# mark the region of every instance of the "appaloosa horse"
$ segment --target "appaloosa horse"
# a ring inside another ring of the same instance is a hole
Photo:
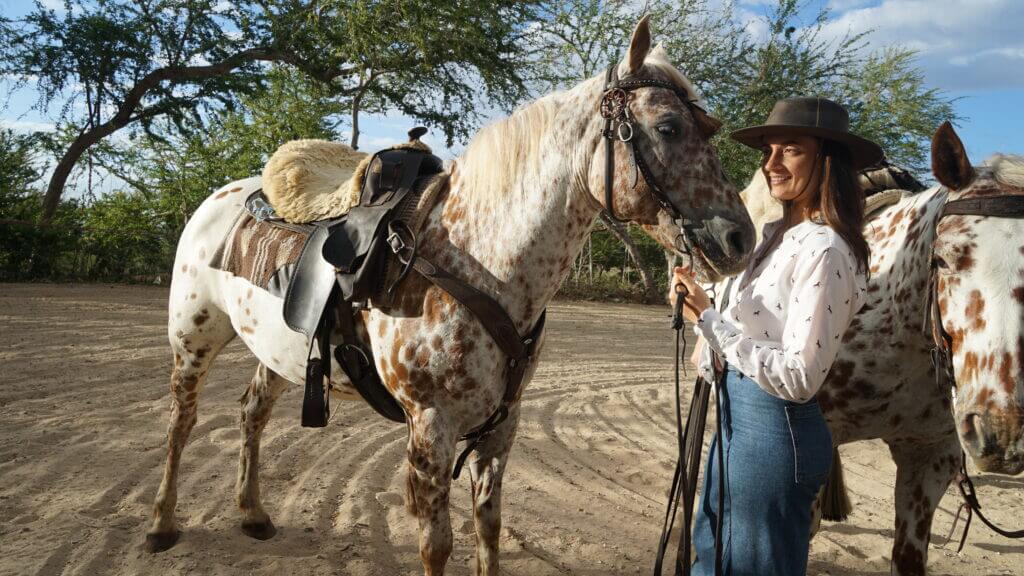
[[[420,238],[420,250],[438,264],[495,298],[507,310],[521,335],[530,331],[568,272],[605,200],[605,121],[600,104],[607,103],[604,75],[534,102],[479,132],[450,173],[450,187],[430,214]],[[209,258],[242,209],[242,200],[261,185],[257,178],[229,184],[206,200],[188,223],[178,246],[170,298],[169,336],[174,355],[168,457],[146,540],[151,551],[172,547],[178,536],[174,515],[180,457],[196,418],[196,405],[212,361],[228,341],[239,335],[260,363],[242,400],[241,423],[242,441],[236,492],[244,532],[256,538],[271,538],[275,529],[261,503],[258,479],[259,441],[275,400],[289,384],[303,381],[309,341],[284,326],[281,300],[239,278],[208,266]],[[427,575],[442,575],[453,545],[448,500],[457,439],[492,415],[504,394],[507,360],[476,318],[447,294],[414,273],[401,286],[394,308],[368,310],[361,316],[381,379],[406,412],[409,427],[407,505],[420,523],[420,557]],[[644,163],[640,179],[627,146],[628,130],[613,130],[615,149],[611,195],[616,216],[648,226],[672,247],[680,236],[695,256],[695,267],[708,278],[741,270],[754,244],[754,228],[734,188],[725,180],[716,154],[708,141],[719,125],[694,104],[698,94],[658,47],[651,51],[648,23],[644,18],[633,33],[627,55],[617,69],[623,91],[615,94],[633,123],[632,144]],[[479,574],[498,574],[501,482],[518,421],[518,401],[505,421],[479,446],[469,463],[477,538],[477,566]],[[352,388],[336,365],[331,375],[332,386],[353,395]],[[676,210],[691,227],[683,235],[665,208]]]
[[[892,557],[892,573],[903,576],[925,574],[930,530],[935,509],[961,464],[961,448],[956,433],[980,470],[1014,475],[1024,469],[1022,424],[1024,389],[1021,385],[1024,356],[1024,220],[973,216],[939,216],[947,202],[962,198],[1024,194],[1024,158],[1000,156],[979,169],[971,168],[961,143],[949,125],[942,126],[933,139],[933,171],[942,186],[909,195],[867,220],[864,231],[871,250],[867,303],[852,321],[835,362],[818,395],[836,444],[879,438],[886,442],[898,469],[895,490],[896,526]],[[938,269],[937,284],[943,329],[950,334],[957,389],[954,421],[949,388],[937,385],[930,353],[933,346],[930,328],[924,327],[933,250]],[[756,178],[741,194],[751,207],[755,226],[779,216],[763,178]]]

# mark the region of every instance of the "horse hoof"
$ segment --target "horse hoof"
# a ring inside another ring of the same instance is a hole
[[[241,526],[243,532],[247,535],[258,540],[267,540],[273,537],[276,533],[276,529],[271,521],[269,519],[265,522],[244,522]]]
[[[168,550],[176,544],[181,533],[177,531],[166,533],[147,533],[146,538],[145,547],[148,552],[152,553],[156,553]]]

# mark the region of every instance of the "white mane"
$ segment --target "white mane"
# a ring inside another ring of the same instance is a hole
[[[1006,185],[1015,187],[1024,188],[1024,156],[1014,155],[996,154],[986,160],[984,164],[992,169],[994,178],[999,182]]]

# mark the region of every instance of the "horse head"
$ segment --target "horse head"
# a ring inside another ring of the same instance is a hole
[[[612,154],[599,148],[591,160],[587,185],[592,195],[615,217],[635,222],[667,249],[682,255],[691,262],[699,279],[712,281],[741,270],[754,246],[755,234],[751,221],[733,185],[727,179],[710,140],[721,124],[702,108],[696,89],[672,64],[662,46],[652,47],[647,17],[636,25],[626,57],[607,76],[599,111],[606,120],[606,146],[612,146]]]
[[[948,122],[939,128],[932,140],[932,169],[936,179],[950,190],[943,216],[937,226],[933,257],[939,326],[933,326],[937,340],[945,339],[951,355],[955,399],[954,412],[961,443],[982,471],[1010,474],[1024,472],[1024,290],[1024,156],[996,156],[981,167],[972,167],[959,138]]]

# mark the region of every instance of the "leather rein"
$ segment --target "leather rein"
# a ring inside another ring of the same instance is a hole
[[[934,346],[931,350],[931,358],[936,377],[936,385],[951,392],[954,405],[957,387],[952,359],[952,339],[943,327],[938,299],[938,260],[935,255],[935,241],[933,240],[930,259],[930,270],[927,293],[927,311],[925,321],[929,323]],[[1006,218],[1024,218],[1024,195],[1000,195],[995,196],[959,199],[945,203],[936,222],[936,230],[943,217],[953,215],[963,215]],[[967,455],[961,450],[960,468],[956,478],[959,491],[964,501],[959,508],[950,531],[952,535],[962,511],[967,510],[964,530],[957,552],[961,551],[965,544],[974,513],[987,526],[999,535],[1010,538],[1024,538],[1024,530],[1008,531],[995,525],[982,514],[973,482],[967,471]]]

